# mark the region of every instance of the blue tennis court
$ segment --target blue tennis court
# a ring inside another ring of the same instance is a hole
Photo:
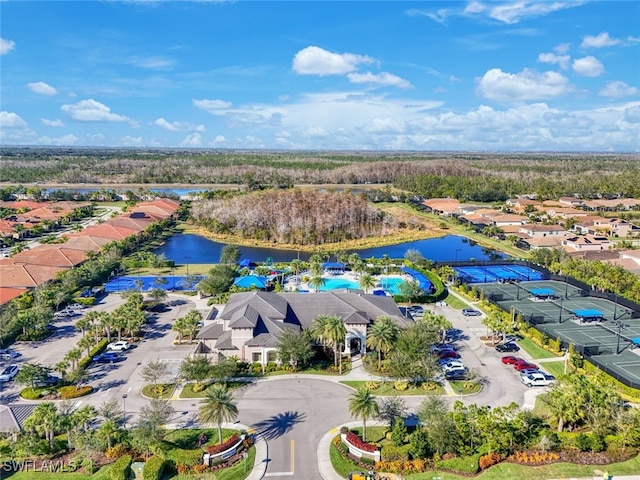
[[[460,280],[466,283],[491,283],[501,281],[517,281],[540,280],[543,278],[542,273],[531,268],[519,265],[494,265],[476,266],[466,266],[454,267],[454,270]]]
[[[105,291],[108,293],[120,292],[129,290],[148,291],[156,288],[160,288],[166,290],[176,290],[189,291],[195,290],[195,284],[189,281],[191,277],[181,276],[164,276],[160,277],[142,276],[122,276],[111,279],[105,286]],[[198,281],[203,278],[205,277],[198,277]]]

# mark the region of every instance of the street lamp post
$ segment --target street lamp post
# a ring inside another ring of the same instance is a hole
[[[189,256],[184,256],[184,258],[186,261],[186,270],[187,278],[189,275],[189,261],[191,257]]]
[[[462,251],[460,250],[462,249],[455,249],[455,259],[454,263],[457,263],[458,257],[458,252]]]
[[[125,430],[126,428],[126,401],[127,395],[125,392],[123,395],[122,393],[123,407],[123,426]]]

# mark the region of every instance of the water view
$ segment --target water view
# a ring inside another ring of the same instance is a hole
[[[439,262],[468,261],[472,259],[483,261],[507,257],[505,255],[482,247],[465,237],[448,235],[444,237],[407,242],[395,245],[350,251],[358,253],[363,258],[382,258],[385,254],[390,258],[403,258],[407,250],[413,249],[420,251],[425,258]],[[224,243],[216,242],[199,235],[189,234],[177,234],[169,239],[166,243],[153,252],[162,255],[178,264],[209,264],[218,262]],[[287,262],[297,258],[308,260],[310,254],[302,251],[240,246],[241,258],[248,258],[256,262],[263,262],[270,258],[273,262]]]

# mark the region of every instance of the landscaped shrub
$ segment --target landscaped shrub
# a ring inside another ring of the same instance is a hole
[[[89,394],[93,392],[93,387],[88,385],[77,388],[74,386],[69,386],[59,387],[58,391],[62,399],[71,399],[81,397]]]
[[[407,434],[407,429],[405,425],[402,419],[395,422],[391,434],[391,440],[394,446],[398,447],[402,446],[405,442]]]
[[[109,459],[116,459],[121,457],[125,455],[127,451],[127,448],[122,444],[118,444],[114,446],[109,448],[105,451],[105,456]]]
[[[240,441],[240,437],[238,434],[234,434],[226,440],[220,444],[209,446],[206,448],[206,452],[213,455],[227,450]]]
[[[421,473],[426,471],[431,465],[424,459],[415,459],[417,460],[395,461],[381,461],[375,463],[375,470],[382,472],[399,473]]]
[[[478,464],[480,469],[483,470],[492,466],[498,463],[503,460],[503,456],[496,452],[494,452],[489,454],[483,455],[479,458]]]
[[[423,390],[430,391],[435,390],[437,387],[436,383],[432,381],[425,381],[427,382],[422,382],[421,387]]]
[[[366,388],[370,390],[376,390],[381,387],[381,382],[377,381],[366,381],[365,384]]]
[[[582,433],[579,433],[574,439],[574,444],[576,448],[582,452],[587,451],[591,448],[591,443],[589,438],[586,434]]]
[[[171,462],[177,466],[184,465],[188,467],[198,464],[202,462],[202,450],[189,450],[176,448],[168,451],[166,455],[166,460]]]
[[[129,455],[125,455],[112,464],[109,472],[110,480],[128,480],[130,472],[130,466],[132,462],[132,457]]]
[[[346,435],[347,441],[353,446],[363,451],[372,453],[376,451],[378,448],[376,444],[367,443],[363,442],[361,438],[353,432],[349,431]]]
[[[551,463],[560,460],[560,455],[555,452],[546,452],[536,451],[534,452],[515,452],[510,458],[513,462],[529,465],[539,465]]]
[[[596,433],[592,433],[590,439],[590,447],[593,452],[603,452],[606,448],[606,444],[604,436],[600,434]]]
[[[154,456],[149,459],[146,462],[143,469],[143,478],[146,480],[160,480],[162,476],[165,466],[165,458]]]
[[[27,400],[36,400],[40,398],[42,389],[38,388],[34,388],[28,387],[23,389],[20,393],[21,397]]]
[[[393,445],[384,445],[381,450],[381,457],[382,461],[404,461],[409,459],[409,451],[411,447],[410,445],[397,446]]]
[[[108,340],[105,338],[103,338],[91,349],[89,354],[87,357],[83,357],[78,363],[78,368],[86,368],[92,360],[94,356],[96,356],[101,353],[105,350],[108,344]]]
[[[398,380],[394,382],[394,389],[395,389],[399,391],[403,391],[408,389],[409,383],[406,381],[402,380]]]

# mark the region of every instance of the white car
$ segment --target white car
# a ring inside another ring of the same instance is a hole
[[[118,342],[114,342],[107,345],[107,350],[116,351],[122,351],[127,350],[129,349],[131,345],[126,341],[116,341]]]
[[[16,365],[10,365],[4,369],[0,374],[0,383],[3,383],[8,382],[14,378],[17,374],[20,368]]]
[[[529,387],[540,386],[538,387],[543,387],[551,385],[556,380],[542,373],[531,373],[527,375],[522,375],[521,378],[522,383]]]
[[[454,360],[448,362],[441,365],[442,368],[445,373],[450,371],[453,370],[462,370],[466,369],[466,368],[462,362]]]

